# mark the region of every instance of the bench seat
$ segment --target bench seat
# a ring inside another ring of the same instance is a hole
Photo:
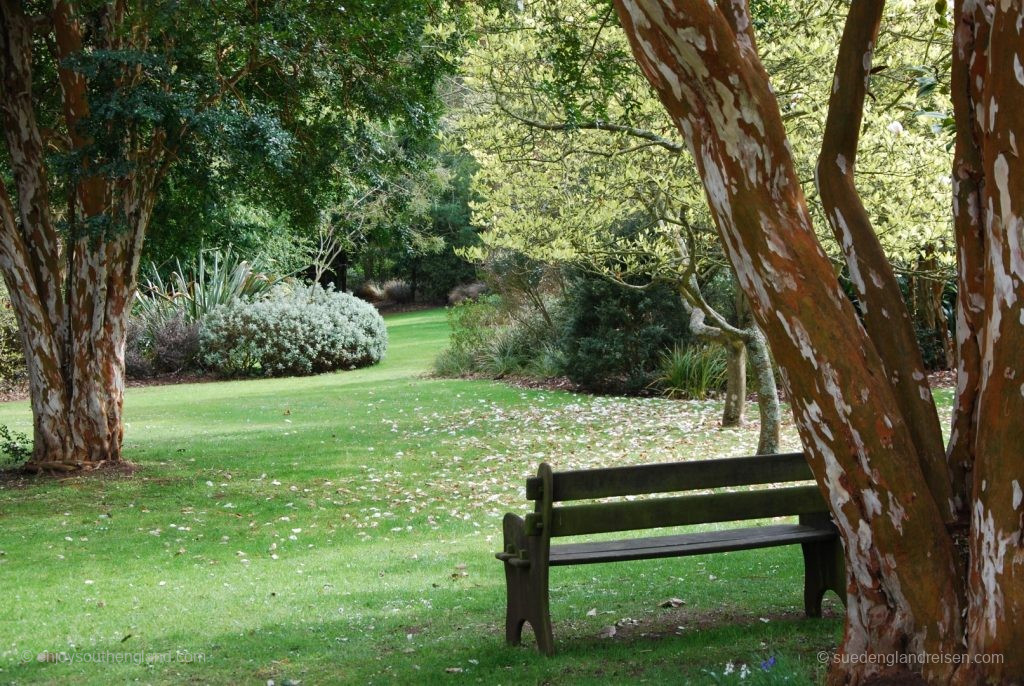
[[[551,566],[570,565],[689,556],[834,540],[836,532],[830,527],[819,527],[796,524],[789,524],[662,536],[555,545],[550,546],[549,562]]]
[[[503,548],[494,555],[504,563],[506,586],[506,641],[519,645],[525,623],[532,627],[539,651],[550,656],[555,650],[549,607],[549,571],[551,567],[623,561],[678,557],[799,544],[804,560],[804,612],[810,617],[820,617],[822,596],[831,589],[845,601],[846,579],[842,549],[837,530],[817,486],[807,483],[814,479],[803,453],[780,454],[555,472],[548,464],[540,464],[536,477],[527,478],[526,495],[535,507],[523,516],[508,512],[502,520]],[[653,532],[676,527],[720,523],[729,527],[725,530],[640,536],[624,532]],[[608,540],[553,544],[553,539],[618,533]],[[797,523],[761,525],[764,520],[793,516]]]

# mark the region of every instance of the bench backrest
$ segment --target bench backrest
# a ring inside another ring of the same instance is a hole
[[[536,502],[535,512],[527,516],[526,527],[529,533],[544,532],[553,537],[656,528],[660,527],[827,513],[828,509],[816,485],[808,485],[766,489],[580,504],[554,505],[574,501],[642,495],[677,493],[718,488],[807,481],[813,478],[803,453],[781,454],[560,472],[553,472],[548,464],[542,464],[536,476],[527,480],[526,497]]]

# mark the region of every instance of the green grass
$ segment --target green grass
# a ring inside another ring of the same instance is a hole
[[[837,644],[839,619],[807,620],[800,615],[802,564],[796,547],[691,558],[555,569],[552,573],[552,611],[559,654],[551,659],[503,645],[504,583],[501,566],[491,555],[500,545],[500,517],[508,508],[523,511],[522,481],[544,459],[560,468],[746,453],[756,444],[756,427],[727,431],[716,428],[718,403],[583,397],[479,381],[429,379],[422,376],[445,343],[448,328],[441,311],[389,317],[391,344],[387,360],[374,368],[308,378],[245,381],[129,389],[126,400],[125,456],[141,467],[134,475],[0,483],[0,683],[287,683],[601,683],[619,680],[684,683],[739,683],[738,671],[723,677],[726,662],[751,664],[755,683],[814,683],[822,675],[814,654]],[[202,663],[99,664],[38,662],[40,652],[83,656],[107,651],[128,653],[182,651],[206,656]],[[27,433],[31,420],[25,403],[0,404],[0,421]],[[597,638],[602,627],[632,617],[611,639]],[[683,607],[662,610],[658,603],[671,596],[685,600]],[[760,662],[775,655],[779,663],[762,673]],[[791,426],[786,427],[786,446],[797,445]]]

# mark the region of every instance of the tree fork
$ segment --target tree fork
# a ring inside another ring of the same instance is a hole
[[[863,110],[884,4],[884,0],[854,0],[850,8],[839,47],[833,85],[816,173],[816,180],[825,213],[846,259],[851,279],[857,291],[868,339],[864,345],[873,345],[879,356],[913,440],[916,454],[935,500],[942,508],[948,524],[957,521],[964,502],[954,499],[937,412],[909,313],[889,262],[885,255],[856,187],[854,177]]]
[[[850,590],[843,650],[848,653],[878,655],[881,663],[912,651],[958,654],[963,648],[959,579],[952,540],[946,529],[944,511],[949,507],[919,489],[925,478],[919,460],[905,460],[917,450],[882,361],[837,282],[833,268],[816,239],[787,142],[778,105],[756,51],[745,2],[708,3],[703,0],[616,0],[616,7],[637,61],[687,142],[701,176],[715,222],[729,258],[779,364],[812,469],[840,529],[847,555]],[[836,682],[859,683],[879,671],[879,661],[836,666],[830,677]],[[939,682],[950,679],[952,665],[926,665],[925,677]]]

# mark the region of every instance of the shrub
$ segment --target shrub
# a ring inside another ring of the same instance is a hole
[[[135,379],[148,378],[154,375],[154,370],[151,358],[151,342],[150,335],[145,322],[142,317],[133,315],[129,319],[126,337],[125,362],[125,370],[127,377]]]
[[[0,425],[0,472],[20,468],[30,459],[32,452],[32,442],[25,434],[11,430],[7,425]]]
[[[549,331],[539,319],[511,320],[511,322],[492,331],[485,344],[476,354],[476,362],[480,372],[495,378],[500,378],[511,374],[526,373],[543,350],[546,335]]]
[[[449,309],[448,315],[451,331],[449,347],[435,360],[435,373],[442,376],[459,376],[475,373],[498,378],[511,374],[536,375],[539,369],[550,370],[556,331],[536,310],[520,309],[510,314],[500,296],[488,295],[475,300],[467,300]]]
[[[454,307],[448,309],[447,314],[450,330],[450,349],[459,354],[471,356],[484,347],[492,328],[497,326],[501,320],[500,299],[496,296],[487,296],[475,301],[465,301]]]
[[[447,300],[449,305],[457,305],[467,300],[474,300],[487,293],[487,286],[482,282],[472,282],[474,283],[461,284],[455,287],[448,293]]]
[[[261,374],[268,376],[301,375],[366,366],[380,361],[386,351],[387,335],[384,321],[372,306],[348,294],[328,290],[316,285],[311,288],[277,289],[266,299],[254,301],[242,298],[214,310],[204,319],[200,332],[201,359],[206,366],[223,375],[230,376]]]
[[[569,276],[560,316],[564,323],[559,348],[564,352],[566,376],[585,388],[597,392],[636,393],[644,391],[657,377],[661,353],[689,339],[688,319],[679,294],[669,287],[657,284],[645,290],[633,289],[590,274],[578,273]]]
[[[225,250],[201,250],[192,261],[184,263],[176,262],[176,268],[165,282],[153,265],[141,285],[136,300],[136,312],[147,319],[180,317],[186,323],[199,322],[204,316],[215,308],[241,298],[254,298],[267,293],[280,280],[276,277],[255,271],[250,262],[242,258],[229,247]]]
[[[372,303],[377,303],[385,300],[385,294],[382,288],[374,282],[369,280],[362,283],[354,292],[355,296],[365,301]]]
[[[148,378],[161,373],[165,374],[193,370],[199,367],[199,324],[188,320],[173,311],[167,315],[145,317],[136,314],[130,318],[127,332],[125,358],[126,374],[131,378]]]
[[[393,279],[388,281],[383,285],[383,289],[386,299],[399,304],[406,304],[412,302],[414,295],[413,290],[407,282],[397,279]]]
[[[7,387],[15,385],[22,381],[26,375],[26,366],[19,329],[12,305],[5,290],[0,287],[0,385]]]
[[[727,379],[727,352],[720,346],[682,346],[677,344],[669,351],[663,352],[660,356],[659,375],[655,382],[665,395],[675,398],[704,399],[711,393],[724,390]]]
[[[463,376],[475,372],[475,362],[473,356],[465,352],[456,350],[450,347],[443,350],[434,361],[433,369],[435,374],[442,377],[453,378]]]
[[[200,350],[199,333],[200,325],[195,322],[189,322],[180,316],[157,322],[151,332],[153,366],[157,372],[167,373],[178,372],[195,368],[198,363]]]

